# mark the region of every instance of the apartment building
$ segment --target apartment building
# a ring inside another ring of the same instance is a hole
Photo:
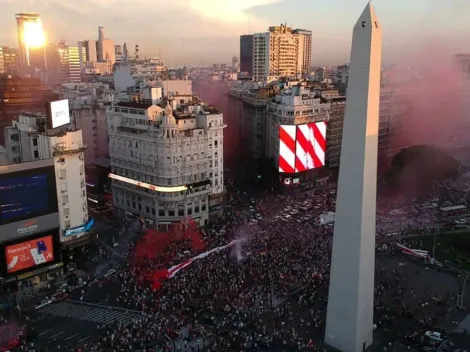
[[[48,159],[53,159],[55,172],[60,222],[60,241],[63,246],[75,245],[79,242],[88,240],[90,230],[94,221],[89,217],[88,212],[85,178],[84,152],[87,148],[82,139],[82,131],[78,129],[71,129],[67,126],[54,129],[49,129],[47,116],[22,113],[17,120],[12,120],[12,126],[5,128],[6,153],[9,163],[20,163]]]
[[[164,229],[170,225],[185,222],[191,219],[201,226],[208,223],[211,210],[215,210],[221,202],[224,194],[223,177],[223,131],[225,127],[222,114],[213,108],[200,102],[181,104],[178,109],[175,101],[168,101],[165,107],[150,103],[118,103],[112,111],[108,111],[108,126],[109,130],[112,188],[114,208],[146,219],[149,225]]]
[[[253,66],[252,73],[254,81],[271,81],[281,77],[300,77],[308,72],[311,60],[311,32],[303,30],[293,30],[284,23],[279,26],[270,27],[268,32],[262,33],[257,33],[253,35]]]

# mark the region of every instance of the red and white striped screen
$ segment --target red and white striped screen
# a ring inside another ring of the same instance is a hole
[[[298,125],[280,125],[279,130],[280,143],[279,152],[279,172],[284,173],[296,173],[325,166],[326,136],[326,122],[320,122]]]

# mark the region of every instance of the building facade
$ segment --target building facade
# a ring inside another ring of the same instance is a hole
[[[86,49],[81,45],[77,46],[68,46],[68,52],[69,78],[68,82],[75,83],[80,83],[82,80],[82,73],[85,67],[86,59]]]
[[[2,46],[4,47],[0,47],[0,59],[2,62],[2,64],[0,64],[0,70],[2,66],[3,68],[3,72],[0,71],[0,73],[3,73],[9,75],[18,75],[19,72],[18,67],[18,50],[14,48],[6,47],[8,46]]]
[[[280,142],[280,136],[279,129],[281,125],[302,125],[324,121],[328,121],[329,116],[330,104],[317,92],[300,86],[296,86],[283,92],[268,103],[268,109],[266,133],[266,153],[268,158],[274,159],[276,168],[279,168]],[[331,96],[337,95],[336,91],[330,91]]]
[[[85,48],[85,53],[86,57],[85,61],[91,63],[98,61],[97,58],[97,42],[94,40],[86,40],[79,42],[79,47],[80,45]]]
[[[213,108],[197,103],[181,107],[175,111],[168,105],[164,108],[156,105],[137,103],[118,103],[112,111],[108,111],[111,169],[114,208],[145,218],[150,225],[161,227],[184,222],[191,219],[201,226],[208,223],[210,210],[221,202],[224,193],[223,178],[223,130],[226,126],[223,122],[223,116]]]
[[[88,146],[84,153],[85,163],[87,165],[92,164],[101,158],[106,158],[109,156],[108,133],[107,118],[106,109],[97,105],[92,105],[71,109],[71,126],[82,131],[83,143]]]
[[[249,157],[255,159],[265,158],[266,154],[266,132],[267,110],[267,105],[270,94],[269,89],[263,90],[262,89],[241,95],[241,100],[243,105],[241,134],[242,138],[242,146],[247,149]]]
[[[301,47],[299,51],[302,55],[301,66],[301,72],[303,76],[307,75],[310,71],[312,63],[312,32],[308,30],[300,29],[294,29],[293,33],[298,35],[299,41],[299,46]]]
[[[47,119],[45,115],[22,114],[17,119],[13,121],[12,126],[5,129],[6,149],[9,163],[21,163],[39,160],[53,159],[55,172],[60,222],[60,242],[65,245],[75,242],[80,239],[87,239],[87,234],[91,227],[88,212],[85,177],[84,153],[87,147],[83,143],[81,130],[59,128],[52,130],[47,128]]]
[[[43,36],[41,19],[39,14],[31,13],[20,13],[15,15],[17,23],[17,33],[19,52],[19,68],[21,72],[28,73],[31,67],[44,69],[46,64],[44,53],[44,48],[40,48],[32,47],[40,43],[28,43],[28,36],[34,35],[36,40],[41,38],[38,36]]]
[[[110,62],[112,67],[114,65],[116,56],[115,52],[115,48],[114,41],[105,37],[104,27],[99,27],[99,34],[97,44],[97,61],[102,62]]]
[[[240,38],[240,72],[246,72],[250,77],[253,73],[253,41],[254,35],[241,35]]]
[[[32,112],[40,112],[45,113],[45,103],[48,101],[53,101],[58,99],[58,94],[49,90],[38,78],[25,78],[14,76],[6,79],[6,81],[0,81],[0,144],[4,144],[4,136],[3,129],[11,125],[13,120],[21,113],[25,111]]]
[[[307,72],[307,61],[311,62],[311,34],[304,30],[294,30],[286,25],[282,24],[279,26],[270,27],[268,32],[254,34],[253,41],[253,79],[256,81],[271,81],[283,77],[298,77]]]

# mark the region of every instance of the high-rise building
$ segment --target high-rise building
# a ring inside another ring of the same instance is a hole
[[[85,50],[85,61],[91,63],[93,63],[97,61],[97,42],[93,40],[85,40],[78,43],[78,47],[79,46],[81,45]]]
[[[115,54],[117,55],[121,55],[123,54],[122,47],[121,45],[115,45]]]
[[[70,82],[77,83],[82,82],[82,74],[85,68],[86,58],[86,49],[80,41],[78,46],[69,46],[64,42],[50,45],[46,48],[48,63],[48,78],[47,83],[50,85]]]
[[[348,90],[343,134],[333,244],[325,337],[326,343],[342,352],[363,352],[373,343],[373,328],[375,257],[377,169],[381,65],[381,27],[372,5],[368,3],[353,29],[353,34],[349,75],[349,87],[353,88]]]
[[[11,125],[11,121],[21,113],[25,111],[30,112],[40,112],[45,113],[45,103],[48,101],[58,100],[58,94],[49,90],[38,78],[25,78],[14,76],[4,81],[0,80],[0,144],[4,144],[4,139],[3,128]]]
[[[240,71],[247,73],[251,76],[253,71],[253,41],[254,35],[241,35],[240,38]]]
[[[1,51],[0,55],[2,56],[3,66],[4,71],[0,73],[4,73],[8,75],[16,75],[19,73],[18,68],[18,50],[14,48],[6,47],[8,46],[2,46],[4,47],[0,47],[0,51]]]
[[[311,39],[311,35],[305,34],[309,31],[301,30],[297,33],[285,24],[278,26],[270,27],[268,32],[254,34],[253,43],[253,79],[256,81],[270,81],[283,76],[290,77],[298,77],[302,75],[305,67],[305,60],[308,60],[308,56],[304,52],[305,49],[312,45],[307,43]]]
[[[17,22],[17,30],[19,53],[19,67],[21,72],[28,72],[32,68],[45,69],[46,65],[44,47],[44,37],[40,15],[32,13],[20,13],[15,15]]]
[[[11,126],[5,129],[7,155],[10,163],[23,163],[29,161],[53,159],[53,163],[55,171],[56,187],[58,199],[58,209],[60,221],[60,241],[66,246],[89,231],[93,221],[88,216],[84,160],[84,152],[87,147],[83,143],[81,130],[74,129],[64,130],[59,128],[55,129],[49,129],[46,115],[24,113],[19,115],[18,119],[13,121]],[[68,110],[62,113],[69,114]]]
[[[69,78],[68,82],[78,83],[82,81],[82,73],[85,67],[86,54],[86,50],[83,46],[79,45],[80,46],[68,46],[68,52]]]
[[[298,35],[299,45],[302,48],[298,51],[303,55],[300,61],[302,75],[307,75],[310,71],[312,63],[312,32],[308,30],[300,29],[296,29],[291,32]]]
[[[125,212],[129,212],[147,219],[148,223],[160,227],[186,222],[188,218],[202,226],[208,223],[211,206],[217,208],[222,200],[224,191],[223,180],[223,131],[225,127],[222,114],[211,107],[200,103],[189,103],[176,111],[168,105],[164,108],[150,103],[121,103],[116,104],[114,111],[108,111],[109,139],[113,202],[114,208]],[[176,104],[176,98],[171,104]]]
[[[98,40],[104,40],[106,39],[104,29],[104,27],[100,26],[98,28]]]
[[[101,62],[109,61],[112,65],[114,65],[116,56],[115,51],[114,41],[105,37],[104,28],[105,27],[99,27],[99,38],[97,42],[97,60]]]

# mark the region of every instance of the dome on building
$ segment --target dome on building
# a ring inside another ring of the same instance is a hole
[[[176,120],[174,116],[173,115],[173,110],[170,105],[168,101],[163,113],[162,122],[162,127],[168,127],[172,128],[176,127]]]

